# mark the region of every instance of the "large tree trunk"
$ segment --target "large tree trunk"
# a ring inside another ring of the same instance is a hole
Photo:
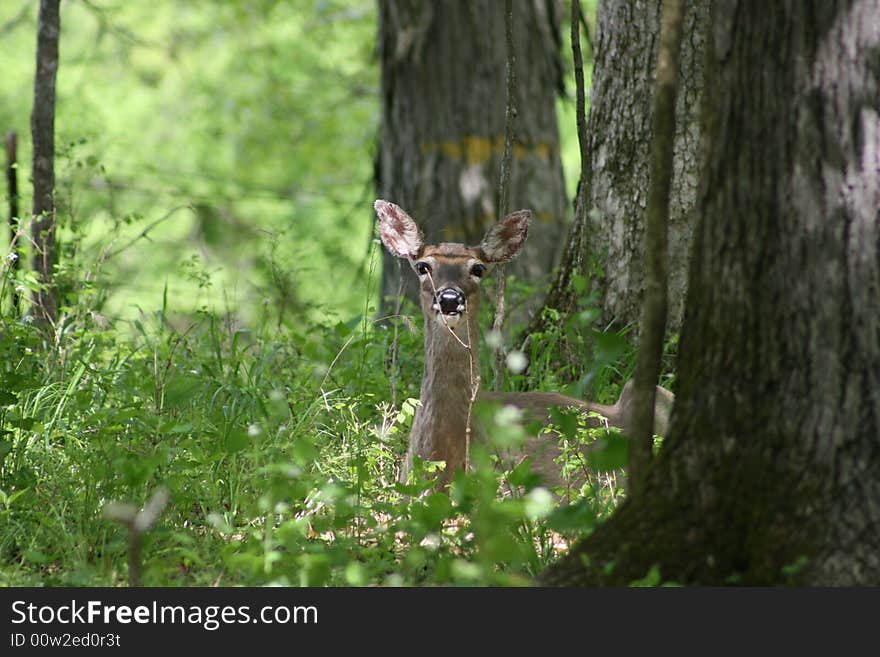
[[[34,317],[42,323],[53,323],[57,315],[57,301],[53,284],[53,271],[57,258],[55,243],[54,156],[54,131],[56,75],[58,66],[58,45],[60,25],[59,10],[60,0],[40,0],[34,91],[34,103],[31,116],[33,151],[32,177],[34,190],[32,235],[35,253],[34,268],[43,287],[33,295]]]
[[[604,325],[624,326],[637,323],[644,286],[644,222],[648,196],[651,132],[651,99],[656,62],[661,0],[599,0],[592,81],[592,97],[587,128],[589,162],[585,162],[583,199],[562,258],[562,266],[548,295],[546,305],[570,317],[582,295],[571,286],[572,275],[592,275],[590,268],[593,258],[605,274],[593,282],[600,294]],[[679,76],[681,92],[676,103],[676,134],[674,144],[674,168],[669,221],[669,329],[678,331],[683,311],[697,181],[699,117],[708,2],[704,0],[686,3]],[[538,322],[533,322],[531,331],[542,329]]]
[[[506,99],[504,3],[493,0],[466,2],[425,2],[401,0],[379,0],[383,119],[376,175],[378,196],[404,206],[422,224],[427,242],[457,241],[476,244],[489,226],[497,220],[499,177],[504,144]],[[564,226],[566,203],[554,99],[560,86],[558,23],[553,1],[513,0],[514,38],[516,51],[517,107],[510,191],[510,208],[530,208],[536,220],[524,253],[509,270],[538,285],[555,263]],[[384,254],[383,299],[398,295],[400,262]],[[412,277],[404,271],[404,290]]]
[[[690,583],[845,585],[880,584],[880,274],[880,16],[880,4],[872,0],[835,0],[784,4],[755,0],[715,3],[704,116],[699,218],[680,353],[679,386],[670,437],[649,476],[644,497],[625,503],[615,516],[545,575],[544,582],[565,584],[628,583],[658,566],[662,579]]]

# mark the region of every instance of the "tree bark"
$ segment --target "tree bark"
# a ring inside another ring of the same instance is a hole
[[[667,317],[668,226],[674,153],[675,121],[675,105],[678,83],[677,79],[682,33],[683,0],[663,0],[658,58],[653,106],[650,179],[645,232],[645,264],[646,272],[644,297],[639,328],[639,350],[634,378],[633,417],[629,446],[628,472],[629,492],[633,497],[640,496],[645,473],[653,455],[654,414],[656,387],[660,374]]]
[[[57,317],[57,301],[53,285],[53,272],[57,259],[55,243],[54,148],[55,87],[58,64],[58,45],[60,26],[59,8],[60,0],[40,0],[34,91],[34,104],[31,116],[33,148],[32,181],[34,189],[32,235],[35,253],[33,267],[42,286],[33,296],[33,315],[41,323],[53,323]]]
[[[699,217],[680,352],[679,386],[670,435],[646,482],[646,495],[625,503],[611,519],[542,577],[549,584],[627,584],[656,566],[663,580],[692,584],[880,585],[880,404],[880,66],[880,5],[874,1],[844,0],[784,4],[750,0],[713,3],[703,118]]]
[[[505,133],[505,58],[504,3],[491,0],[468,2],[421,2],[414,0],[379,0],[383,117],[376,175],[377,195],[403,206],[422,225],[427,243],[451,241],[475,244],[498,218],[498,185]],[[510,187],[510,208],[530,208],[535,220],[524,254],[507,269],[539,287],[556,261],[567,211],[554,98],[561,85],[558,26],[554,2],[513,0],[516,59],[516,129]],[[401,285],[399,261],[384,254],[383,300],[396,296]],[[403,272],[403,289],[414,295],[410,272]]]
[[[515,16],[513,10],[513,0],[505,0],[504,13],[506,62],[506,100],[504,142],[500,170],[498,212],[499,217],[506,217],[510,211],[510,192],[513,145],[515,134],[517,109],[516,100],[517,91],[516,74],[516,44],[513,36]],[[492,326],[492,330],[499,335],[503,334],[506,315],[506,265],[500,262],[496,267],[495,309]],[[504,384],[506,365],[506,351],[501,340],[494,348],[495,354],[493,365],[492,390],[497,391],[501,390]]]
[[[622,328],[638,321],[644,287],[645,257],[643,242],[649,180],[652,107],[651,99],[657,56],[661,0],[599,0],[595,41],[591,102],[587,130],[588,137],[586,170],[583,180],[583,202],[579,204],[560,265],[544,306],[558,310],[564,316],[571,316],[584,296],[570,285],[574,274],[593,278],[603,316],[602,324]],[[699,115],[708,2],[702,0],[685,4],[679,77],[681,88],[676,104],[673,177],[669,225],[669,330],[679,330],[684,302],[697,182]],[[533,321],[529,333],[545,329],[540,321]]]

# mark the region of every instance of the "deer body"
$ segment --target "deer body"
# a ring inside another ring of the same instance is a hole
[[[629,425],[632,382],[626,384],[617,403],[611,406],[587,402],[556,393],[538,392],[497,393],[479,391],[478,328],[479,282],[493,265],[508,261],[518,254],[526,238],[530,215],[528,211],[513,212],[491,228],[479,246],[471,247],[455,243],[425,245],[420,230],[406,212],[392,203],[380,200],[375,202],[381,239],[391,253],[408,260],[420,280],[420,303],[424,318],[425,358],[420,394],[421,405],[415,413],[401,479],[405,480],[416,456],[424,460],[446,461],[442,481],[449,481],[455,470],[466,466],[470,440],[486,441],[485,429],[471,421],[474,402],[482,401],[513,406],[523,411],[524,419],[549,423],[551,408],[575,408],[585,412],[594,411],[605,417],[610,425],[627,431]],[[532,437],[518,450],[500,456],[511,466],[524,457],[531,457],[533,469],[549,485],[561,485],[558,442],[554,435]],[[674,398],[670,392],[658,387],[655,415],[656,432],[665,434],[669,410]],[[594,427],[599,425],[599,418],[590,418]]]
[[[471,373],[479,374],[479,363],[474,359],[472,367],[471,354],[456,341],[443,326],[431,326],[426,321],[425,336],[425,363],[420,392],[420,406],[416,409],[409,440],[409,445],[401,475],[403,480],[411,468],[413,456],[417,456],[424,460],[446,461],[446,471],[465,466],[466,459],[468,431],[468,419],[470,415],[474,382]]]

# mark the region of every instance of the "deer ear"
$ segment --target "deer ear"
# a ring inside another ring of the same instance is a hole
[[[395,204],[384,200],[376,200],[374,206],[378,219],[378,227],[381,240],[390,253],[396,256],[413,259],[418,257],[421,252],[423,244],[422,233],[413,219],[401,208]]]
[[[480,244],[480,248],[486,261],[494,263],[504,263],[516,257],[521,251],[527,236],[531,214],[531,210],[519,210],[508,215],[491,227]]]

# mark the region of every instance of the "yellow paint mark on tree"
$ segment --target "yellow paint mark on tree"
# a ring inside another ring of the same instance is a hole
[[[449,140],[438,142],[423,142],[419,145],[422,154],[439,153],[451,159],[458,160],[464,159],[469,165],[485,165],[493,155],[499,157],[503,156],[504,142],[504,136],[498,136],[493,139],[480,136],[469,135],[457,140]],[[513,157],[518,160],[527,157],[534,157],[545,161],[558,151],[558,143],[552,142],[514,142]]]
[[[464,149],[467,163],[471,165],[481,165],[487,163],[492,153],[492,144],[487,138],[472,136],[468,136],[463,138]]]
[[[537,157],[544,160],[548,160],[550,156],[551,152],[551,144],[544,142],[539,142],[533,147],[534,155]]]
[[[448,141],[446,142],[442,142],[437,145],[442,154],[452,159],[462,159],[462,146],[459,142]]]

